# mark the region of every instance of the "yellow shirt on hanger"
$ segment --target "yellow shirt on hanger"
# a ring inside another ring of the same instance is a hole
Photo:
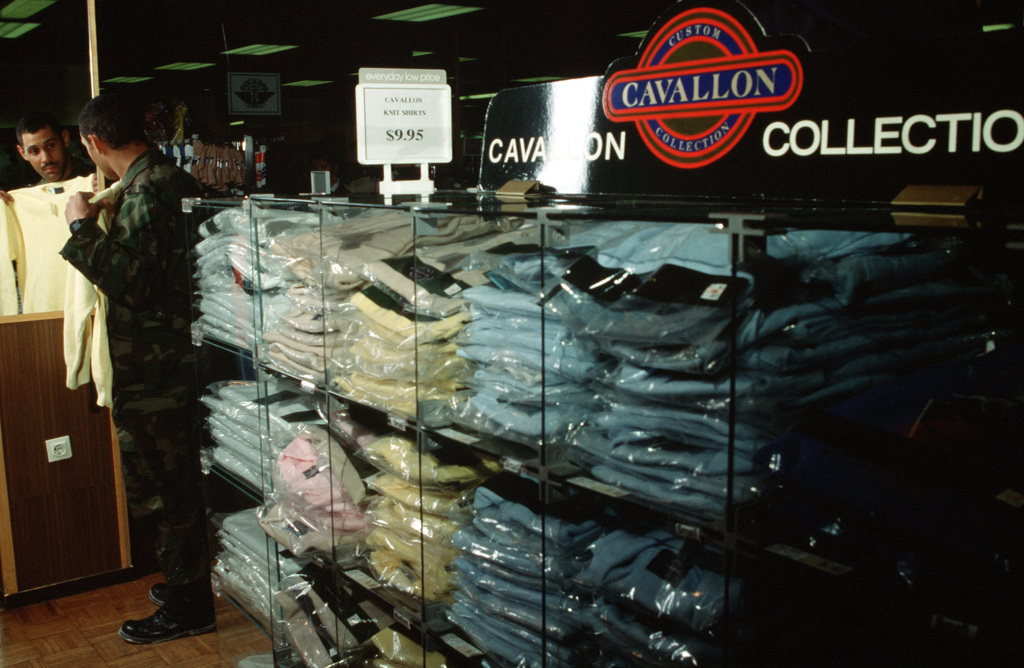
[[[13,203],[7,203],[0,207],[0,301],[0,315],[13,315],[18,313],[18,295],[21,295],[23,313],[38,313],[64,310],[67,265],[58,252],[67,240],[69,233],[64,211],[69,198],[77,192],[91,190],[91,176],[83,176],[65,181],[12,190]],[[17,275],[12,264],[17,264]]]

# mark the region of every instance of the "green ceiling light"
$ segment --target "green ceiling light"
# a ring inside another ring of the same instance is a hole
[[[983,32],[991,32],[1010,29],[1014,28],[1014,24],[992,24],[988,25],[983,25]]]
[[[479,58],[475,57],[459,57],[459,62],[471,62],[479,60]]]
[[[412,22],[423,22],[440,19],[481,10],[481,7],[476,7],[433,3],[409,9],[373,17],[373,19]]]
[[[140,82],[154,79],[155,78],[150,76],[140,77],[121,76],[109,79],[103,80],[104,83],[125,83],[127,84]]]
[[[463,96],[459,98],[462,101],[476,100],[489,99],[494,97],[498,93],[484,93],[482,94],[478,94]]]
[[[245,121],[235,121],[228,124],[231,126],[240,126],[245,124]]]
[[[228,55],[246,55],[261,56],[297,48],[297,45],[279,45],[253,44],[247,46],[220,52],[221,54]]]
[[[158,70],[181,71],[189,71],[201,69],[215,65],[212,63],[186,62],[176,62],[169,64],[153,68]]]
[[[55,3],[57,0],[13,0],[0,10],[0,18],[11,19],[25,19],[46,8]]]
[[[12,39],[19,37],[39,26],[39,23],[25,22],[0,22],[0,37]]]
[[[412,57],[418,57],[430,55],[432,55],[436,52],[430,51],[413,51],[412,53]]]
[[[628,38],[643,39],[648,33],[647,29],[646,30],[638,31],[626,33],[619,34],[618,36]]]
[[[283,86],[310,87],[334,83],[334,80],[301,80],[299,81],[281,84]]]

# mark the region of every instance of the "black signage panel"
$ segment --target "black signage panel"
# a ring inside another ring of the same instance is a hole
[[[614,62],[602,76],[506,90],[494,97],[487,115],[480,187],[494,191],[509,180],[537,180],[561,193],[646,194],[713,198],[888,203],[910,185],[980,186],[988,203],[1024,202],[1024,41],[1021,29],[910,39],[865,49],[809,50],[796,36],[766,37],[755,19],[737,1],[680,2],[656,22],[635,56]]]

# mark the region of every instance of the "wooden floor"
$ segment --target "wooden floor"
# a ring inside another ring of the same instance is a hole
[[[240,658],[270,651],[271,642],[268,637],[223,597],[217,597],[217,631],[207,634],[150,645],[134,645],[124,642],[117,633],[123,620],[143,618],[151,614],[156,608],[148,599],[148,589],[162,577],[156,574],[129,583],[10,610],[0,610],[0,668],[35,668],[113,666],[140,668],[171,666],[233,668]]]

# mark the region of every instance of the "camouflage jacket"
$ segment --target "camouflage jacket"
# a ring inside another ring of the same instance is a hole
[[[124,389],[144,391],[175,386],[186,371],[182,365],[190,355],[190,251],[197,239],[197,230],[189,228],[189,219],[181,210],[181,198],[198,196],[199,187],[194,178],[174,165],[158,151],[150,151],[139,157],[125,173],[108,235],[93,222],[85,222],[68,241],[59,253],[109,298],[107,324],[114,375],[114,393]]]

